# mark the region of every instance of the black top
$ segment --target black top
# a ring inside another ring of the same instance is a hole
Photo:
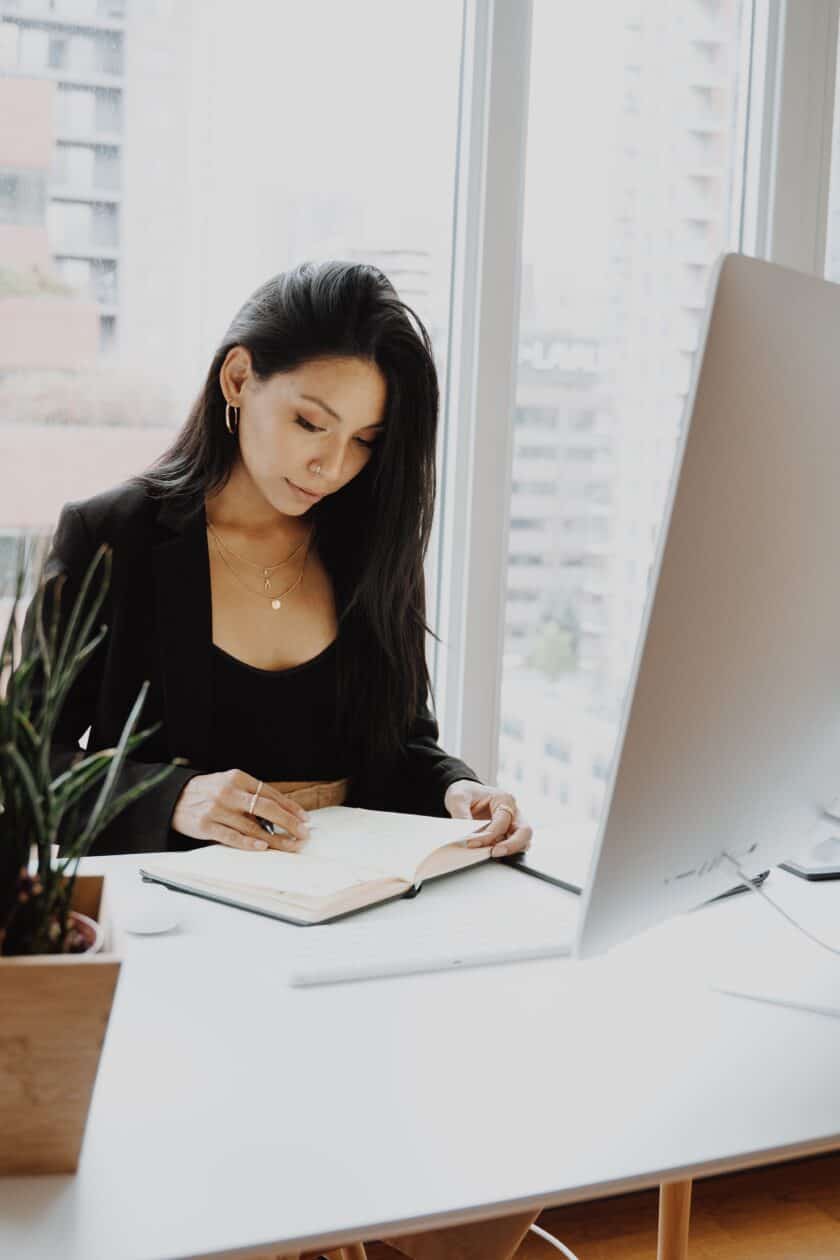
[[[241,661],[214,644],[212,651],[212,693],[210,758],[211,770],[241,769],[263,781],[302,780],[328,781],[351,776],[353,769],[333,731],[337,695],[336,644],[335,639],[321,653],[298,666],[276,670],[261,669]]]
[[[339,654],[332,648],[291,671],[254,671],[213,649],[210,572],[204,508],[151,498],[139,484],[129,482],[62,508],[45,569],[45,618],[48,623],[59,583],[63,583],[60,618],[62,629],[96,549],[105,542],[112,548],[112,580],[93,624],[108,630],[72,686],[61,713],[51,751],[51,769],[55,776],[80,756],[79,741],[87,730],[87,753],[115,747],[142,686],[148,687],[136,730],[144,732],[143,741],[132,749],[115,783],[117,798],[149,780],[153,787],[106,824],[91,853],[138,853],[200,844],[175,832],[169,824],[179,795],[191,776],[211,772],[221,759],[259,775],[264,768],[274,780],[351,778],[346,805],[445,816],[444,793],[454,779],[479,779],[470,766],[439,747],[437,723],[425,695],[406,732],[401,764],[390,769],[363,766],[353,775],[330,741],[330,674]],[[23,624],[24,651],[30,651],[36,635],[33,600]],[[93,806],[99,787],[82,801],[84,814]],[[214,692],[221,688],[219,707],[214,716]],[[295,720],[281,725],[282,715],[291,711]],[[222,742],[235,736],[235,748],[225,749]],[[277,690],[280,704],[265,702]],[[253,766],[236,765],[253,756]]]

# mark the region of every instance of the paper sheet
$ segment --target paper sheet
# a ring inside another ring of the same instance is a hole
[[[316,825],[301,853],[308,857],[357,862],[378,870],[382,876],[394,876],[411,882],[419,865],[434,850],[449,843],[460,841],[480,830],[486,823],[469,819],[448,819],[338,806],[330,806],[311,812],[311,819]]]
[[[173,853],[158,855],[141,867],[150,874],[185,882],[194,877],[265,891],[303,893],[315,896],[328,896],[355,884],[383,878],[381,870],[355,862],[324,861],[306,855],[270,850],[255,852],[244,851],[221,845],[213,845],[185,853]]]
[[[301,852],[289,853],[271,849],[264,851],[245,851],[222,845],[211,845],[183,853],[156,854],[141,866],[151,874],[172,879],[196,877],[234,883],[262,890],[328,896],[361,882],[396,877],[412,883],[415,871],[425,857],[436,848],[474,833],[485,824],[471,820],[443,819],[338,806],[309,811],[312,822],[316,824]]]

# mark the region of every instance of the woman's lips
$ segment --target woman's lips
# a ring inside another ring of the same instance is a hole
[[[290,487],[296,491],[307,500],[312,501],[317,501],[324,495],[320,494],[313,494],[301,488],[287,478],[286,480]]]

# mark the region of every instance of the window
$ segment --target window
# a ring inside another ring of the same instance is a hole
[[[526,427],[532,429],[557,429],[559,416],[554,408],[523,407],[517,407],[515,418],[515,424],[519,427]]]
[[[743,124],[753,6],[743,0],[728,0],[700,16],[695,0],[636,0],[608,5],[574,6],[534,0],[522,258],[527,284],[527,324],[521,323],[517,373],[506,621],[538,638],[542,611],[553,604],[565,607],[564,638],[553,651],[504,657],[501,707],[524,723],[526,742],[543,750],[530,769],[523,809],[540,807],[536,788],[559,762],[585,768],[583,808],[593,822],[601,816],[602,796],[592,788],[607,780],[612,727],[594,719],[595,712],[619,714],[644,607],[645,578],[652,562],[689,376],[705,311],[705,285],[718,252],[739,247],[740,181],[745,149]],[[527,556],[542,555],[541,598],[529,604],[522,589],[525,516],[516,508],[529,495]],[[528,457],[550,428],[558,435],[551,480],[535,479]],[[536,669],[544,673],[546,694],[538,704],[523,683]],[[644,442],[665,442],[660,455],[640,447]],[[558,797],[552,805],[562,818],[566,801]],[[563,180],[557,180],[558,153],[562,155]]]
[[[95,151],[90,145],[62,145],[57,148],[56,157],[61,166],[61,172],[62,181],[68,183],[76,190],[83,193],[92,188],[95,162]]]
[[[46,178],[42,172],[26,170],[13,171],[0,169],[0,223],[13,224],[18,226],[39,224],[43,219],[46,195]]]
[[[24,549],[24,554],[28,555],[31,550],[31,541],[24,530],[0,530],[0,610],[4,609],[2,601],[11,601],[14,594],[15,584],[15,577],[18,560],[19,547]]]
[[[837,60],[838,77],[835,82],[834,119],[832,134],[827,224],[826,225],[825,278],[835,283],[840,283],[840,55]]]
[[[123,70],[123,46],[122,39],[118,36],[112,36],[97,42],[95,49],[95,67],[98,72],[113,75],[120,75]]]
[[[43,531],[24,529],[12,529],[0,527],[0,625],[5,627],[15,594],[16,576],[19,557],[22,551],[26,579],[22,595],[24,604],[30,599],[34,591],[34,574],[37,564],[36,548],[43,539]],[[2,453],[2,439],[0,435],[0,453]]]
[[[18,26],[11,22],[0,21],[0,72],[17,70],[19,62],[20,32]]]
[[[120,186],[120,175],[121,171],[119,150],[114,147],[97,146],[89,151],[92,159],[92,169],[88,183],[98,190],[118,190]]]
[[[0,223],[31,301],[17,323],[0,307],[0,532],[53,527],[63,504],[115,485],[154,462],[183,423],[224,331],[244,300],[267,278],[307,258],[369,261],[382,268],[429,329],[445,390],[462,27],[461,4],[440,0],[394,5],[378,0],[336,6],[331,0],[214,0],[214,4],[125,4],[120,0],[44,0],[26,10],[2,4],[0,63],[5,100],[18,91],[20,116],[27,118],[27,148],[42,164],[25,172],[0,165]],[[27,224],[31,231],[7,240],[7,224]],[[9,552],[0,553],[0,576],[8,575]],[[235,151],[241,178],[232,173],[230,154]],[[316,59],[289,51],[318,49]]]
[[[518,449],[518,458],[523,460],[526,459],[550,459],[557,457],[557,451],[555,447],[546,445],[521,445]]]
[[[121,94],[117,92],[100,91],[95,94],[94,125],[97,133],[115,133],[121,131],[122,121],[122,107]]]
[[[76,294],[83,297],[90,297],[91,287],[91,263],[85,259],[63,258],[57,260],[55,265],[57,273],[65,284]]]
[[[0,222],[16,222],[18,218],[19,190],[19,176],[12,174],[0,173]]]
[[[87,89],[66,88],[61,86],[56,93],[55,99],[56,121],[56,129],[60,137],[67,134],[88,134],[94,131],[95,103],[95,92]]]
[[[512,492],[536,495],[553,495],[556,491],[556,483],[552,481],[525,481],[523,482],[513,482],[512,487]]]
[[[520,554],[510,554],[508,561],[509,565],[516,567],[525,566],[542,566],[545,562],[545,557],[540,554],[530,554],[522,553]]]
[[[48,55],[48,38],[46,32],[35,28],[23,26],[19,28],[18,49],[18,68],[28,74],[36,74],[44,71],[47,65]]]
[[[544,752],[546,756],[567,764],[571,761],[571,748],[568,744],[560,742],[556,740],[546,740],[544,744]]]
[[[49,42],[48,59],[48,64],[50,68],[58,69],[62,68],[66,65],[67,47],[67,41],[62,38],[50,38]]]
[[[540,519],[518,518],[511,518],[510,523],[510,529],[515,530],[542,530],[544,527],[544,521]]]

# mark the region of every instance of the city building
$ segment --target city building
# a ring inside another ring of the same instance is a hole
[[[46,193],[46,216],[50,257],[55,273],[79,296],[97,303],[99,348],[106,349],[114,344],[118,329],[121,195],[123,159],[123,94],[124,4],[117,0],[0,0],[0,75],[5,80],[39,80],[53,87],[51,157]]]
[[[736,0],[699,0],[686,12],[664,0],[648,0],[626,19],[625,97],[620,147],[615,159],[616,190],[612,264],[616,289],[615,338],[619,351],[616,373],[616,464],[611,605],[605,630],[608,678],[617,697],[627,686],[643,614],[705,311],[712,268],[720,252],[737,247],[745,85],[737,69],[741,55],[742,5]]]

